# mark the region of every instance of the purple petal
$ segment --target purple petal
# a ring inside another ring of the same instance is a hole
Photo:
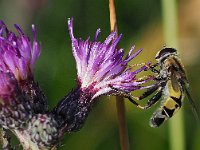
[[[97,41],[98,37],[98,36],[101,31],[100,29],[97,29],[95,36],[95,39],[93,40]]]

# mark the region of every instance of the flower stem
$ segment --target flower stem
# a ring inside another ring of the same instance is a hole
[[[109,4],[110,16],[110,27],[111,31],[115,31],[118,32],[117,25],[116,14],[115,9],[115,5],[114,0],[109,0]]]
[[[120,140],[121,150],[129,150],[129,141],[128,136],[127,125],[125,117],[125,108],[124,99],[122,97],[118,96],[116,98],[117,115],[118,116],[119,128]]]
[[[129,148],[129,143],[128,136],[127,125],[125,115],[125,106],[124,102],[123,97],[117,96],[116,99],[117,114],[118,118],[119,126],[119,130],[120,142],[121,150],[128,150]],[[110,19],[110,25],[111,31],[115,31],[118,32],[117,25],[116,15],[115,8],[114,0],[109,0]]]
[[[178,49],[178,45],[177,26],[177,20],[178,22],[177,15],[177,4],[176,6],[177,1],[175,0],[162,0],[163,21],[164,29],[164,33],[166,45],[169,47],[176,47],[174,48]],[[169,123],[169,136],[170,146],[170,150],[185,150],[185,138],[184,127],[184,123],[183,110],[179,111],[177,115],[175,115]]]

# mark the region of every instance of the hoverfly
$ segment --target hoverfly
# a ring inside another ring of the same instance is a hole
[[[189,101],[192,105],[194,114],[197,116],[195,116],[198,120],[197,110],[195,105],[187,89],[189,85],[186,76],[183,65],[182,64],[177,53],[177,49],[165,47],[159,51],[156,55],[155,60],[156,58],[157,62],[155,65],[149,66],[151,71],[155,73],[155,78],[156,84],[150,88],[140,96],[138,97],[134,97],[128,93],[125,93],[121,92],[121,95],[127,98],[134,104],[138,107],[142,109],[147,109],[149,108],[160,100],[161,100],[161,104],[159,108],[154,112],[150,120],[150,126],[153,127],[159,127],[162,123],[170,118],[181,108],[183,99],[184,99],[184,95],[186,94],[189,100]],[[155,92],[156,92],[148,101],[146,105],[144,107],[139,105],[134,99],[141,100],[149,96],[154,93]],[[160,67],[157,71],[156,67]]]
[[[197,116],[197,111],[193,101],[187,89],[189,85],[187,79],[185,71],[183,66],[177,53],[177,49],[165,47],[159,51],[156,55],[155,59],[158,60],[156,64],[152,66],[150,66],[152,71],[156,74],[156,79],[158,82],[158,84],[144,92],[142,96],[138,97],[139,101],[140,100],[148,96],[157,90],[157,92],[147,103],[144,107],[144,109],[150,108],[153,104],[154,104],[160,99],[162,99],[160,108],[157,109],[153,114],[150,120],[150,126],[152,127],[156,127],[160,126],[163,122],[170,118],[181,108],[183,99],[184,99],[184,95],[186,94],[189,100],[192,105],[194,112]],[[159,70],[154,69],[156,66],[160,67]]]

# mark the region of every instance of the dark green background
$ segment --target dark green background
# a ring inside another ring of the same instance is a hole
[[[109,23],[109,17],[108,0],[35,0],[34,2],[30,0],[0,0],[0,19],[4,20],[7,25],[13,29],[12,24],[17,23],[31,36],[31,23],[35,24],[37,29],[37,37],[42,43],[42,53],[36,65],[34,74],[36,79],[48,97],[50,108],[53,108],[61,98],[75,86],[76,72],[75,62],[71,50],[71,45],[67,28],[67,18],[74,17],[74,32],[76,37],[81,37],[85,39],[89,36],[94,37],[97,28],[101,28],[100,40],[103,41],[109,33],[110,28]],[[155,54],[164,44],[163,40],[156,41],[159,39],[163,39],[162,24],[161,2],[158,0],[133,0],[120,1],[116,1],[116,8],[119,32],[124,34],[119,46],[125,48],[126,52],[130,49],[130,46],[136,44],[136,48],[144,48],[142,54],[136,58],[134,62],[145,62],[153,60]],[[81,131],[74,133],[66,134],[60,150],[111,150],[120,150],[117,120],[116,114],[115,101],[110,97],[102,97],[94,107]],[[169,150],[168,125],[167,121],[162,127],[154,129],[148,126],[148,121],[155,108],[154,106],[151,110],[143,111],[139,110],[128,101],[126,101],[127,111],[126,110],[130,144],[130,149],[139,150],[153,149],[156,150]],[[200,130],[194,118],[188,102],[186,101],[183,107],[185,118],[186,143],[187,149],[196,150],[200,149]],[[199,76],[200,70],[200,63],[197,61],[192,61],[193,63],[188,62],[184,63],[187,69],[189,80],[191,84],[191,89],[194,99],[198,101],[200,97],[198,93],[200,88],[200,80]],[[152,38],[156,38],[153,42],[149,42]],[[183,0],[179,4],[186,2]]]

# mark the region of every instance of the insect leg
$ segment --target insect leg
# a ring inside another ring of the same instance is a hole
[[[158,66],[158,63],[157,63],[153,65],[148,66],[150,67],[148,68],[154,73],[160,74],[159,73],[161,72],[158,70],[154,68]]]
[[[144,107],[138,104],[134,99],[135,98],[137,98],[133,96],[129,93],[127,93],[119,89],[115,88],[114,87],[110,85],[110,88],[114,90],[117,94],[124,97],[125,98],[129,98],[127,99],[139,108],[142,109],[144,109]]]
[[[141,82],[141,84],[145,83],[145,81],[150,81],[150,79],[154,80],[156,78],[154,76],[150,75],[145,75],[137,79],[137,82]]]
[[[157,102],[162,96],[162,88],[160,88],[154,96],[149,100],[148,101],[146,105],[145,104],[144,109],[148,109],[149,108]]]
[[[135,67],[147,65],[146,63],[136,63],[138,64],[127,65],[132,68]]]
[[[156,85],[146,90],[141,96],[135,98],[138,100],[141,100],[147,97],[157,90],[159,87],[160,86]]]
[[[149,90],[150,91],[146,91],[146,95],[143,97],[147,96],[146,97],[154,92],[154,90],[155,92],[158,88],[158,90],[155,95],[149,100],[148,101],[146,105],[144,106],[139,105],[138,103],[134,101],[132,95],[130,94],[128,94],[126,98],[130,99],[128,100],[130,101],[138,107],[138,108],[143,109],[148,109],[149,108],[157,102],[158,102],[158,101],[162,96],[162,87],[159,88],[159,90],[158,87],[154,87],[156,88],[152,88],[151,91]],[[148,92],[150,93],[147,93]]]

